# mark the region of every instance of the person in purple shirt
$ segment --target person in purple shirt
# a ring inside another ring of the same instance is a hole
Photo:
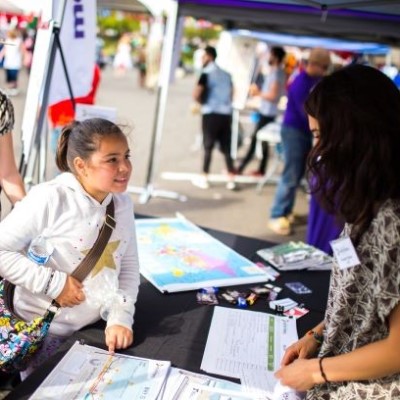
[[[311,179],[311,189],[310,208],[308,217],[307,228],[306,243],[307,243],[317,248],[332,256],[332,250],[330,242],[338,238],[343,229],[344,225],[343,221],[341,221],[333,214],[325,210],[320,204],[318,197],[318,193],[313,193],[313,179]]]
[[[268,223],[268,227],[274,232],[281,235],[289,235],[292,231],[290,222],[292,218],[296,192],[305,171],[307,157],[312,145],[312,136],[309,128],[307,115],[304,110],[304,103],[311,90],[315,85],[326,73],[330,65],[330,54],[326,49],[320,48],[315,48],[310,51],[308,60],[305,69],[298,74],[288,88],[288,101],[284,116],[281,134],[281,138],[283,147],[284,165],[284,169],[277,187],[271,211],[271,218]]]

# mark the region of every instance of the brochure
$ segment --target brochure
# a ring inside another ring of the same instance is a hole
[[[284,271],[297,270],[301,270],[305,269],[310,270],[331,270],[333,261],[333,258],[321,250],[300,241],[297,242],[292,241],[260,250],[256,253],[263,259],[279,270]]]

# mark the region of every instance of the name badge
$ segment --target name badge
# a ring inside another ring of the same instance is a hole
[[[344,269],[348,268],[353,267],[360,264],[360,261],[353,245],[349,237],[344,237],[330,242],[331,247],[336,260],[340,268],[340,269]]]

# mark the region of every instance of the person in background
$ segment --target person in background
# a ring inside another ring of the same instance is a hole
[[[51,324],[43,346],[32,358],[25,376],[51,355],[74,332],[99,320],[101,316],[106,319],[105,342],[110,352],[129,347],[133,342],[133,318],[139,283],[139,270],[133,205],[129,195],[125,193],[132,170],[127,139],[119,127],[107,120],[95,118],[68,124],[62,131],[57,150],[57,164],[62,174],[50,181],[35,185],[0,224],[0,275],[15,285],[14,306],[17,314],[29,322],[37,315],[43,315],[54,298],[61,307]],[[70,276],[83,257],[96,241],[105,217],[106,208],[110,201],[114,202],[116,226],[104,251],[91,273],[82,283]],[[31,242],[46,231],[46,240],[55,248],[48,263],[39,266],[26,255]]]
[[[233,95],[232,79],[230,74],[218,67],[215,62],[217,57],[217,53],[214,47],[208,46],[204,49],[203,62],[203,71],[195,88],[193,94],[193,99],[201,104],[204,155],[203,164],[203,176],[199,179],[193,181],[193,184],[201,188],[205,189],[209,188],[209,183],[208,176],[210,169],[212,153],[215,144],[218,143],[220,150],[224,156],[228,174],[227,189],[232,190],[236,188],[234,177],[235,170],[230,152],[231,148],[232,99]]]
[[[361,65],[352,65],[337,71],[322,80],[312,91],[305,104],[311,130],[317,141],[309,156],[308,165],[315,180],[314,190],[325,209],[347,223],[340,238],[333,246],[338,245],[332,271],[326,313],[323,321],[294,344],[288,347],[282,360],[282,368],[274,374],[283,384],[300,391],[307,391],[307,400],[350,400],[357,399],[374,400],[399,398],[400,388],[400,269],[400,182],[398,174],[400,170],[400,93],[392,81],[377,69]]]
[[[290,85],[287,92],[288,100],[286,109],[284,115],[281,134],[284,162],[284,169],[275,192],[275,196],[271,210],[271,218],[268,223],[268,228],[278,235],[289,235],[292,230],[293,209],[295,201],[296,192],[305,171],[307,157],[312,145],[312,136],[309,129],[307,116],[304,110],[304,103],[310,91],[315,85],[327,72],[330,66],[330,54],[326,49],[320,48],[314,48],[310,52],[306,67],[294,79]]]
[[[0,89],[0,190],[3,189],[7,197],[13,205],[24,197],[26,193],[22,179],[18,171],[16,164],[13,145],[12,132],[14,125],[14,111],[13,106],[10,100],[4,92]],[[1,204],[0,206],[0,216],[1,214]]]
[[[259,112],[259,118],[252,136],[250,145],[246,155],[238,168],[238,173],[242,173],[254,156],[257,143],[257,134],[260,129],[269,123],[274,121],[278,114],[278,103],[281,97],[285,93],[286,77],[283,67],[283,62],[286,52],[282,47],[271,47],[268,62],[270,67],[269,72],[264,78],[261,91],[255,83],[250,86],[250,96],[261,96],[261,104]],[[265,175],[268,159],[268,155],[269,147],[267,142],[262,142],[262,158],[258,168],[252,175],[259,176]]]
[[[0,59],[4,59],[3,63],[3,67],[5,71],[6,75],[6,83],[9,96],[14,96],[19,93],[18,86],[18,80],[19,72],[22,66],[23,55],[24,49],[22,40],[19,33],[17,29],[12,29],[7,32],[6,45],[2,49],[0,53]]]
[[[125,75],[127,71],[132,70],[133,66],[132,56],[131,51],[132,51],[130,35],[128,33],[124,33],[119,40],[118,43],[115,56],[113,62],[113,66],[117,76],[121,76]]]

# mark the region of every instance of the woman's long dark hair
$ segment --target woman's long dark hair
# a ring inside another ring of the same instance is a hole
[[[400,198],[400,92],[390,79],[375,68],[359,65],[353,65],[337,71],[320,81],[310,94],[305,104],[306,113],[319,122],[319,141],[310,153],[308,160],[309,173],[316,179],[312,189],[318,196],[322,204],[328,211],[336,213],[339,218],[354,225],[351,238],[357,243],[370,224],[379,206],[388,198]]]

